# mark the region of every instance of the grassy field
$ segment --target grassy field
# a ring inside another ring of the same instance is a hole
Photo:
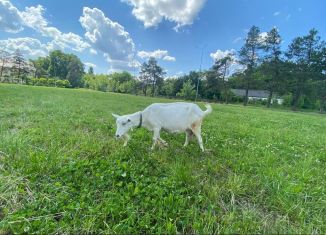
[[[155,102],[165,102],[169,100],[91,91],[0,84],[0,234],[8,232],[69,233],[103,232],[108,233],[271,233],[326,233],[326,115],[269,110],[261,108],[226,105],[213,105],[213,112],[204,120],[203,127],[204,146],[210,150],[202,154],[196,141],[187,147],[183,149],[184,135],[161,134],[169,142],[169,148],[150,150],[153,134],[144,129],[135,130],[127,148],[114,139],[115,125],[111,112],[122,114],[138,111]]]

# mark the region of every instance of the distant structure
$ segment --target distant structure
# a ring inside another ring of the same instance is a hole
[[[253,101],[260,100],[266,101],[268,100],[269,92],[270,91],[262,90],[249,90],[248,93],[248,97],[249,101]],[[245,97],[246,90],[244,89],[231,89],[231,92],[236,96],[241,97]],[[271,103],[276,102],[280,105],[283,104],[284,99],[280,97],[276,94],[272,97],[271,102]]]

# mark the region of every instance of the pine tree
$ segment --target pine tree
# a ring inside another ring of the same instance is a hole
[[[143,86],[143,90],[145,97],[147,94],[147,89],[150,84],[152,87],[152,96],[157,95],[159,92],[163,84],[163,75],[165,74],[163,70],[157,63],[156,59],[152,57],[151,57],[148,62],[147,64],[145,61],[141,67],[140,78],[142,80]]]
[[[0,50],[0,80],[2,77],[5,65],[10,61],[10,55],[7,51],[3,50]]]
[[[245,73],[246,91],[244,99],[244,105],[247,105],[248,101],[248,95],[250,87],[251,82],[253,78],[254,71],[257,66],[259,58],[259,50],[260,50],[262,46],[261,41],[260,30],[257,26],[252,26],[247,35],[247,37],[245,41],[245,45],[241,48],[239,53],[240,59],[240,63],[246,67]]]
[[[11,74],[13,74],[20,82],[22,84],[26,74],[27,74],[28,70],[28,67],[26,61],[23,56],[23,55],[18,48],[13,55],[12,61],[13,65],[11,69]]]
[[[271,101],[272,101],[273,93],[279,90],[280,89],[281,81],[281,67],[282,63],[281,58],[281,54],[282,54],[280,46],[282,40],[277,28],[275,27],[269,31],[266,38],[263,42],[263,48],[266,53],[264,60],[264,64],[263,69],[269,79],[267,81],[267,89],[269,90],[269,94],[267,102],[267,107],[270,107]]]
[[[90,75],[94,75],[94,70],[92,66],[90,66],[88,70],[88,74]]]
[[[215,73],[217,80],[220,81],[218,84],[220,83],[222,84],[222,88],[221,90],[222,96],[226,104],[227,102],[228,104],[228,96],[229,90],[226,78],[229,72],[229,70],[231,66],[235,61],[234,60],[234,56],[231,52],[224,57],[215,61],[214,65],[213,65],[212,69]]]
[[[318,35],[318,31],[312,28],[307,36],[299,37],[295,38],[289,46],[289,48],[286,54],[289,60],[293,65],[291,72],[292,74],[291,78],[290,89],[293,94],[293,99],[291,104],[294,111],[298,108],[299,101],[301,97],[309,95],[311,87],[312,81],[319,77],[320,70],[317,63],[320,63],[319,55],[321,51],[321,45],[320,38]]]

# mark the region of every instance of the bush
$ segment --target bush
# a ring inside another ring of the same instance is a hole
[[[47,83],[48,85],[49,86],[54,87],[56,84],[56,79],[50,78],[49,78]]]
[[[109,80],[107,75],[97,75],[85,74],[83,78],[84,87],[87,88],[91,89],[105,92],[109,90],[110,81]]]
[[[304,109],[318,109],[319,106],[318,106],[317,102],[309,97],[305,96],[304,98],[303,96],[303,101],[301,106],[300,107]]]
[[[40,86],[47,86],[48,83],[46,78],[40,78],[35,80],[35,84],[33,85]]]
[[[290,94],[284,95],[283,98],[283,106],[290,107],[291,106],[291,102],[293,98],[291,92]]]
[[[181,97],[187,100],[193,100],[195,98],[196,94],[195,87],[190,80],[189,80],[184,83],[182,88],[180,92],[178,93],[177,94],[178,97]]]
[[[122,93],[127,93],[131,94],[135,93],[135,91],[136,81],[132,80],[124,82],[120,84],[119,83],[119,87],[118,90]]]
[[[71,87],[71,85],[69,81],[67,80],[57,80],[56,83],[57,88],[58,87],[67,88]]]
[[[29,84],[36,86],[45,86],[56,87],[69,88],[71,86],[69,81],[67,80],[62,80],[54,78],[48,78],[50,79],[44,78],[32,78],[30,79],[29,80]]]

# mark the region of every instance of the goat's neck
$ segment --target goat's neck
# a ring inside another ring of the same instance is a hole
[[[137,127],[139,125],[140,121],[140,119],[141,111],[137,112],[134,113],[129,115],[129,119],[130,119],[133,125],[133,126]]]

